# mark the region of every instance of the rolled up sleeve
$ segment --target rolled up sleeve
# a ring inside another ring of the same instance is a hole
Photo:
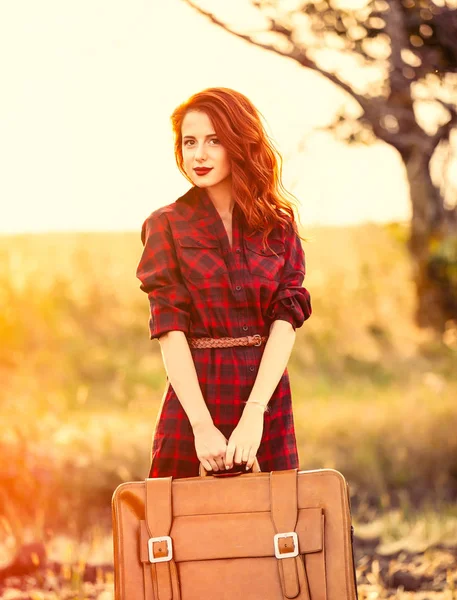
[[[136,276],[141,282],[140,289],[148,295],[150,310],[149,327],[151,340],[169,331],[176,330],[189,334],[191,297],[182,279],[168,220],[166,215],[152,213],[145,221],[142,226],[141,237],[144,249],[136,271]]]
[[[311,316],[312,312],[311,299],[309,291],[303,287],[303,283],[306,271],[305,262],[305,257],[300,238],[291,225],[289,231],[286,241],[285,264],[282,271],[280,284],[273,297],[268,308],[266,316],[272,322],[276,320],[283,320],[291,323],[294,330],[301,327],[306,320]]]

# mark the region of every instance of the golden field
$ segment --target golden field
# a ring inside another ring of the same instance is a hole
[[[306,230],[307,286],[312,295],[313,315],[297,333],[296,343],[289,365],[302,469],[336,468],[345,475],[351,487],[361,598],[457,598],[455,566],[445,552],[455,557],[457,534],[457,329],[451,326],[441,340],[413,326],[414,292],[405,245],[406,229],[400,224],[316,229]],[[152,429],[166,381],[158,342],[148,340],[148,302],[134,274],[142,248],[139,233],[70,233],[0,236],[0,397],[2,420],[0,443],[2,479],[0,493],[2,547],[0,561],[6,562],[17,542],[46,539],[49,556],[68,556],[62,563],[85,563],[89,552],[92,562],[108,563],[111,559],[107,536],[111,493],[119,483],[147,476]],[[411,556],[429,557],[414,569],[429,583],[416,596],[393,583],[391,564],[413,565]],[[105,579],[83,593],[82,578],[69,569],[70,592],[50,597],[102,597],[111,595]],[[423,575],[433,562],[439,563],[440,580]],[[14,597],[34,597],[24,591]],[[370,548],[371,560],[366,562],[366,548]]]

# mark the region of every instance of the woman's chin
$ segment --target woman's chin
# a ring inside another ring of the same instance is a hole
[[[201,181],[194,181],[195,185],[200,188],[207,188],[212,186],[210,185],[215,185],[210,183]]]

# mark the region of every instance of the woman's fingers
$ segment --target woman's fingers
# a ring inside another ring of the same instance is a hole
[[[237,446],[235,450],[234,458],[234,462],[238,464],[241,464],[242,462],[242,456],[243,448],[239,446]]]
[[[248,447],[249,448],[244,448],[242,451],[242,461],[243,463],[247,463],[249,458],[250,448]]]
[[[233,466],[233,461],[236,448],[235,444],[230,442],[229,442],[226,449],[225,462],[227,468],[232,468]]]
[[[246,469],[247,470],[251,469],[254,463],[256,455],[256,452],[253,450],[255,449],[251,447],[250,452],[249,450],[249,455],[247,460]]]
[[[211,464],[210,464],[208,460],[201,458],[200,461],[202,465],[207,472],[212,470]]]
[[[207,471],[218,471],[219,469],[218,465],[213,457],[209,457],[205,458],[201,457],[199,459],[202,464]]]
[[[220,470],[225,470],[225,466],[223,457],[219,456],[214,458],[215,462],[216,462],[219,469]]]
[[[210,458],[208,459],[211,465],[213,471],[219,471],[219,467],[217,463],[215,458]]]
[[[230,439],[226,449],[225,462],[226,468],[231,468],[235,464],[239,465],[244,464],[248,464],[250,469],[251,468],[256,456],[258,448],[258,445],[253,446],[249,445],[243,445],[239,442],[237,446],[236,440],[231,442]]]
[[[200,462],[207,471],[217,471],[221,470],[225,471],[225,465],[224,461],[222,457],[210,457],[206,458],[200,458]]]

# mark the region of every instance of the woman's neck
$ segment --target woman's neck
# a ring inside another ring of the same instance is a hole
[[[231,218],[235,202],[232,197],[231,181],[224,180],[220,185],[205,189],[208,195],[221,217],[227,219]]]

